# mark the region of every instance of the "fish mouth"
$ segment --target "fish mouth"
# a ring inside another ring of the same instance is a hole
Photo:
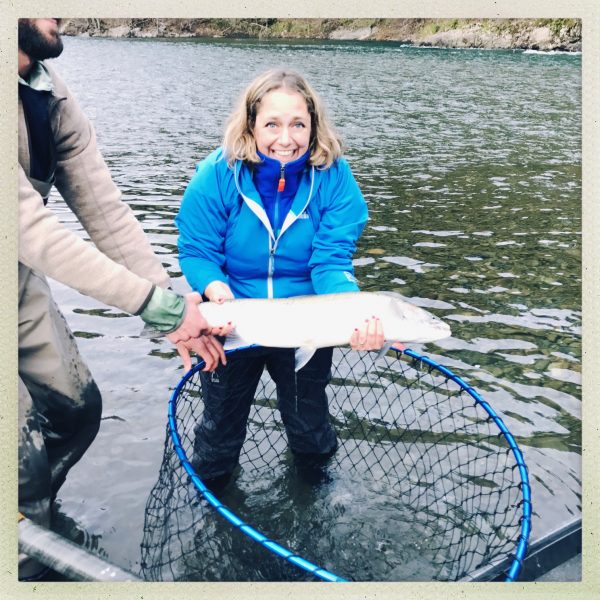
[[[436,320],[422,327],[423,335],[418,336],[417,343],[426,343],[435,342],[446,338],[451,337],[452,333],[449,325],[443,321],[439,320]]]

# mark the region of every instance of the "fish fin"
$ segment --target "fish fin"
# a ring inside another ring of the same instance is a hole
[[[250,344],[234,330],[227,335],[224,345],[224,350],[231,350],[243,347],[249,346]]]
[[[307,364],[312,357],[316,351],[316,348],[310,347],[300,347],[295,350],[295,371],[297,372]]]
[[[405,346],[401,343],[397,341],[386,341],[384,345],[377,355],[376,360],[384,356],[391,350],[401,353],[405,350]]]
[[[377,355],[376,360],[381,358],[387,354],[387,353],[392,347],[395,342],[391,341],[386,341],[383,346],[380,350]]]

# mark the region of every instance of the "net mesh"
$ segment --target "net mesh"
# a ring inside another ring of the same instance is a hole
[[[276,387],[265,371],[257,390],[235,479],[218,497],[238,517],[292,552],[346,579],[360,581],[456,580],[514,552],[520,534],[521,494],[519,469],[508,443],[488,414],[459,384],[422,360],[392,353],[377,359],[377,353],[358,353],[346,348],[335,348],[331,381],[327,389],[331,419],[339,438],[339,448],[326,465],[307,470],[296,465],[287,447],[285,430],[276,406]],[[201,495],[182,466],[168,432],[161,469],[147,502],[142,547],[142,575],[146,580],[227,581],[306,581],[315,578],[267,550],[224,519]],[[189,460],[193,455],[194,428],[202,416],[203,405],[199,371],[187,380],[177,397],[176,428]]]

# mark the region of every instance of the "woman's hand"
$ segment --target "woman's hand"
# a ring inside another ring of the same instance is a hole
[[[216,280],[208,284],[203,294],[209,299],[209,301],[221,304],[228,300],[234,299],[234,296],[231,290],[227,284],[221,281]],[[231,322],[218,328],[213,327],[210,333],[214,336],[220,336],[225,337],[236,327]],[[215,369],[206,369],[210,371]]]
[[[200,356],[205,362],[205,366],[203,371],[214,371],[218,366],[220,361],[224,365],[227,363],[223,346],[213,335],[204,335],[199,337],[176,343],[176,346],[184,365],[185,372],[187,372],[192,368],[190,352],[193,352]]]
[[[382,348],[385,342],[385,338],[381,321],[376,317],[372,317],[371,319],[367,319],[359,328],[355,329],[350,339],[350,345],[353,350],[358,350],[362,351],[371,350],[377,350]]]
[[[234,296],[231,290],[227,284],[219,280],[215,280],[208,284],[204,290],[204,294],[210,301],[221,304],[227,300],[234,299]]]

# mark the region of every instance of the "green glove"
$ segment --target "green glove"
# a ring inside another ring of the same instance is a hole
[[[183,320],[186,306],[184,297],[170,290],[164,289],[156,286],[150,299],[140,315],[144,322],[153,329],[163,334],[170,333],[178,328]]]

